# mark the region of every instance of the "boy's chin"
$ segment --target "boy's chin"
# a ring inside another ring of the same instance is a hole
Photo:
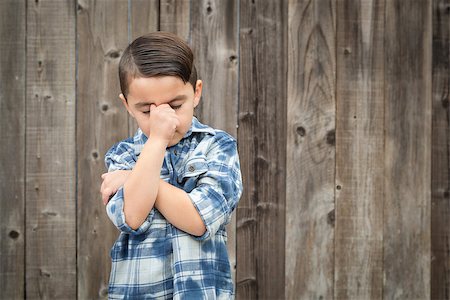
[[[181,139],[182,138],[178,132],[177,132],[172,140],[169,142],[168,147],[171,147],[179,143]]]

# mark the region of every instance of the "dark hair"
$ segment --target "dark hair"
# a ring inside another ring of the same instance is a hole
[[[133,78],[146,77],[175,76],[179,78],[185,83],[189,82],[195,88],[197,77],[197,73],[193,61],[193,53],[189,46],[180,38],[174,34],[167,32],[153,32],[137,38],[126,48],[119,62],[119,78],[121,91],[126,99],[129,91],[129,84]]]

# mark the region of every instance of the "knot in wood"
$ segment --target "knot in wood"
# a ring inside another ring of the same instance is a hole
[[[335,145],[335,130],[330,130],[327,134],[326,138],[326,142],[330,145]]]
[[[19,233],[17,231],[13,230],[9,232],[9,236],[10,238],[15,240],[16,239],[19,237]]]
[[[305,136],[306,132],[305,128],[301,126],[297,126],[296,129],[296,133],[301,136],[303,136],[301,137]]]
[[[104,112],[106,112],[109,108],[108,104],[104,104],[101,106],[101,110]]]
[[[335,211],[334,209],[328,213],[327,216],[327,223],[331,225],[332,226],[336,225],[335,224]]]

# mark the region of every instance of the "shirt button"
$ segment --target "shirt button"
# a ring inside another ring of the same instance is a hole
[[[174,153],[176,156],[177,154],[177,150],[175,148]]]
[[[195,167],[191,165],[192,166],[189,166],[188,170],[191,172],[195,171]]]

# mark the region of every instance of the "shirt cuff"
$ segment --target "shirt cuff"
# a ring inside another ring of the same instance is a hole
[[[201,218],[205,225],[206,229],[205,233],[201,236],[193,236],[197,240],[205,240],[215,235],[218,230],[229,222],[229,208],[226,200],[224,196],[215,191],[213,186],[204,185],[195,189],[188,194],[194,206],[197,210]]]
[[[140,227],[135,230],[133,229],[126,223],[125,216],[123,209],[124,203],[123,188],[122,186],[110,200],[107,205],[106,208],[108,216],[115,226],[122,232],[133,235],[139,235],[145,233],[150,227],[152,221],[155,214],[154,207],[152,209],[147,217]]]

